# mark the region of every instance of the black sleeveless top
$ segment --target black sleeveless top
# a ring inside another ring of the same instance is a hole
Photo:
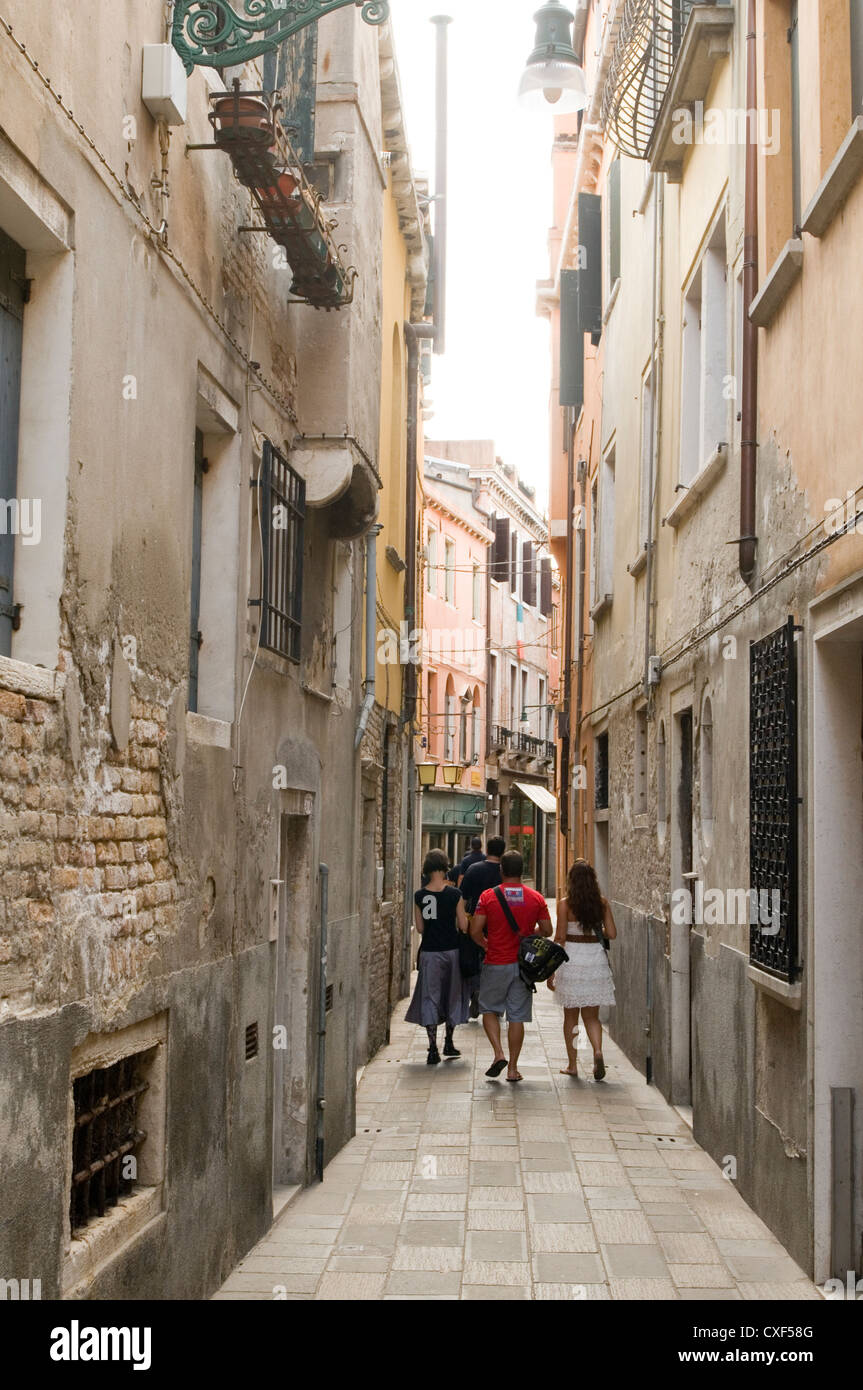
[[[415,903],[419,908],[424,924],[421,948],[423,952],[458,950],[460,933],[456,923],[456,910],[462,896],[457,888],[449,886],[438,892],[434,892],[427,888],[420,889],[415,894]]]

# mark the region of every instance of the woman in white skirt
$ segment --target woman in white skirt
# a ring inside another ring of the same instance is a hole
[[[569,1064],[560,1071],[565,1075],[577,1076],[576,1037],[580,1011],[594,1054],[594,1080],[601,1081],[606,1074],[602,1053],[602,1029],[599,1019],[599,1007],[615,1003],[613,978],[601,937],[612,940],[618,935],[609,903],[601,894],[594,868],[585,859],[577,859],[569,872],[567,897],[558,901],[555,941],[566,949],[569,958],[546,983],[564,1012],[564,1035]]]

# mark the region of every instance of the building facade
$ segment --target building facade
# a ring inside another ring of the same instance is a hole
[[[819,1281],[860,1269],[863,1216],[859,906],[860,669],[857,619],[861,555],[854,443],[861,415],[852,390],[863,194],[859,184],[863,18],[856,4],[738,3],[654,7],[653,39],[623,5],[580,5],[576,30],[594,96],[581,121],[557,122],[558,196],[551,279],[541,287],[541,302],[559,321],[554,410],[571,453],[569,487],[553,458],[551,533],[572,551],[567,609],[571,618],[566,796],[575,848],[593,859],[617,918],[615,1038],[692,1123],[694,1134],[796,1258]],[[806,409],[807,383],[817,378],[828,394],[817,411]],[[629,76],[638,66],[654,85],[637,99]]]
[[[394,218],[382,157],[393,122],[392,56],[385,36],[351,8],[320,22],[311,79],[316,117],[312,144],[298,156],[281,125],[302,54],[279,79],[260,60],[221,73],[201,66],[145,103],[146,48],[173,62],[165,6],[155,0],[103,14],[94,28],[45,4],[12,2],[0,27],[0,302],[4,535],[0,673],[4,874],[0,899],[0,999],[4,1269],[41,1279],[46,1298],[205,1298],[269,1224],[284,1188],[309,1181],[354,1131],[355,1072],[379,1038],[381,1005],[362,959],[371,957],[369,887],[380,851],[358,861],[368,776],[356,740],[363,700],[362,608],[367,535],[380,510],[381,377],[382,262],[388,262],[390,320],[402,316],[418,282],[415,230]]]

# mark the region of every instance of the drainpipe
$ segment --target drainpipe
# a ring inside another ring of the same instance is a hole
[[[434,247],[434,351],[437,356],[445,352],[447,227],[448,199],[448,27],[452,20],[451,16],[437,15],[430,20],[436,27],[436,148]]]
[[[561,829],[567,870],[571,861],[570,844],[572,827],[570,823],[572,746],[572,711],[571,702],[572,680],[574,596],[573,591],[573,561],[574,547],[573,526],[574,504],[574,421],[568,407],[564,416],[567,441],[567,515],[564,626],[564,707],[566,720],[564,736],[561,741],[561,788],[560,809]]]
[[[365,675],[364,686],[365,694],[355,738],[355,749],[359,749],[375,701],[376,681],[375,663],[376,625],[376,546],[377,536],[383,528],[380,524],[376,524],[368,531],[366,539],[366,603],[365,626]]]
[[[576,732],[575,736],[576,762],[580,754],[580,740],[583,712],[584,623],[585,582],[586,570],[586,504],[587,464],[584,459],[580,459],[577,468],[577,478],[580,488],[580,516],[582,523],[578,537],[578,587],[577,596],[578,618],[578,664],[576,706]],[[579,786],[577,798],[579,831],[583,834],[584,817],[582,800],[585,789]],[[587,848],[582,844],[582,852]]]
[[[654,199],[652,321],[653,344],[651,366],[651,416],[650,423],[651,445],[648,469],[647,488],[648,499],[646,548],[644,686],[645,696],[651,696],[650,665],[653,652],[652,627],[653,610],[654,536],[654,485],[659,472],[661,440],[662,373],[664,352],[664,176],[654,172]]]
[[[326,1037],[327,951],[328,887],[328,865],[319,864],[321,886],[320,929],[320,977],[318,1035],[315,1167],[317,1181],[323,1181],[324,1164],[325,1112],[325,1049]]]
[[[745,175],[742,380],[741,433],[741,482],[739,568],[745,582],[751,586],[756,571],[756,497],[758,402],[758,330],[748,315],[758,289],[758,190],[757,141],[749,130],[746,150]],[[747,20],[747,109],[756,110],[757,85],[756,0],[749,0]]]

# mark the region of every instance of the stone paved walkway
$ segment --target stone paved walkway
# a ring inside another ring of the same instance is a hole
[[[599,1085],[591,1077],[592,1057],[582,1028],[579,1040],[580,1081],[558,1075],[565,1062],[560,1013],[543,987],[520,1061],[523,1083],[490,1082],[482,1075],[492,1056],[479,1023],[455,1032],[463,1057],[431,1069],[425,1065],[426,1034],[402,1021],[407,1003],[398,1005],[390,1042],[365,1070],[358,1091],[357,1135],[327,1167],[323,1184],[304,1191],[228,1279],[216,1299],[783,1299],[818,1299],[821,1294],[697,1144],[679,1117],[606,1038],[607,1079]]]

